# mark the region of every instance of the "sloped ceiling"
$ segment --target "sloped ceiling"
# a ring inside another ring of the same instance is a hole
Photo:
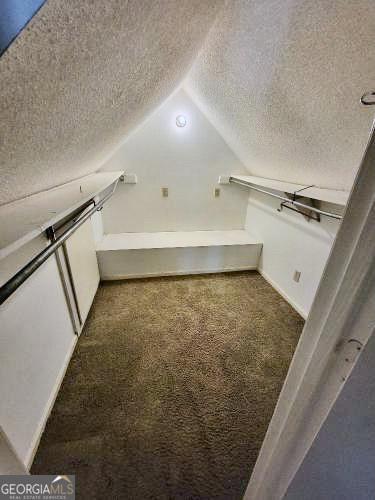
[[[0,204],[80,177],[96,170],[124,137],[169,95],[185,76],[198,52],[222,4],[222,0],[48,0],[26,28],[0,59]]]
[[[0,59],[0,204],[68,181],[97,170],[132,130],[136,127],[168,97],[188,74],[184,87],[252,174],[300,183],[343,189],[350,188],[367,140],[374,109],[359,105],[361,93],[375,88],[375,14],[373,0],[229,0],[224,4],[222,0],[47,0],[43,7]]]
[[[270,178],[347,190],[351,186],[365,146],[374,114],[374,108],[359,105],[360,95],[369,90],[375,90],[375,12],[373,0],[266,0],[230,0],[219,15],[185,83],[185,88],[218,129],[252,174]]]

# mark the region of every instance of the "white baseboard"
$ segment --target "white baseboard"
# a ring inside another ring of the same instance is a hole
[[[229,272],[252,270],[257,270],[262,276],[304,319],[307,319],[308,313],[304,310],[289,297],[264,271],[255,266],[248,266],[246,267],[233,267],[212,269],[212,270],[203,269],[191,271],[183,271],[159,272],[151,273],[129,274],[103,275],[101,277],[101,281],[111,281],[132,279],[145,278],[169,276],[178,276],[202,274],[224,273]]]
[[[258,268],[258,271],[267,282],[286,300],[296,311],[299,314],[306,320],[308,315],[308,312],[307,312],[303,309],[287,294],[280,288],[278,284],[267,275],[262,269]]]
[[[154,277],[173,276],[184,276],[202,274],[224,273],[229,272],[244,271],[253,270],[257,270],[257,266],[248,266],[244,267],[234,267],[211,269],[212,270],[203,269],[190,271],[185,271],[157,272],[153,273],[131,274],[105,275],[101,276],[101,281],[111,281],[131,279],[144,278]]]
[[[73,354],[78,338],[75,334],[71,347],[66,356],[65,359],[55,383],[49,399],[45,407],[45,411],[35,432],[25,460],[25,465],[29,471],[31,467],[47,422],[55,402],[58,394],[67,369],[71,358]]]

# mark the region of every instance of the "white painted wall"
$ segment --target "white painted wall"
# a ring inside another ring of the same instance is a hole
[[[373,334],[361,355],[333,408],[290,486],[286,495],[285,500],[367,500],[374,497],[375,487],[375,418],[375,381],[374,374],[375,352],[375,335]]]
[[[6,436],[0,428],[0,475],[23,474],[27,474],[28,472],[26,468],[22,463],[15,452]]]
[[[97,244],[102,240],[104,232],[102,216],[102,211],[97,211],[91,216],[90,221],[91,219],[92,228],[94,239],[95,244]]]
[[[279,202],[275,199],[259,193],[251,192],[249,196],[246,223],[246,230],[263,242],[263,249],[259,265],[259,270],[263,275],[296,309],[302,316],[307,317],[334,239],[339,226],[339,221],[322,216],[320,224],[313,221],[307,222],[302,216],[286,209],[278,213]],[[301,272],[300,283],[293,282],[293,276],[295,269]],[[325,209],[340,212],[340,207],[326,204]],[[236,186],[231,189],[238,189],[249,190]]]
[[[216,130],[194,104],[184,91],[180,90],[170,98],[131,135],[102,170],[124,169],[129,173],[135,173],[138,177],[138,185],[119,184],[115,194],[102,210],[105,233],[172,231],[218,230],[237,229],[244,229],[248,194],[230,186],[216,186],[220,174],[247,173],[242,164],[230,149]],[[186,115],[187,125],[183,128],[178,128],[175,123],[178,114]],[[169,198],[163,198],[161,194],[161,187],[169,187]],[[220,198],[214,197],[214,187],[221,187]]]
[[[84,324],[90,309],[99,285],[100,279],[94,239],[92,220],[88,220],[72,234],[64,244],[65,249],[69,264],[72,282],[74,289],[82,325]]]
[[[0,427],[26,468],[30,465],[74,348],[77,338],[75,334],[56,258],[52,255],[0,308]],[[99,276],[94,243],[94,230],[100,240],[101,226],[101,214],[95,215],[95,223],[88,221],[71,236],[66,243],[70,268],[83,321],[85,320],[98,286]],[[41,235],[0,261],[0,285],[5,282],[49,242],[44,235]],[[0,465],[5,470],[11,470],[14,462],[5,441],[0,441]]]
[[[23,463],[28,466],[31,460],[71,355],[77,338],[74,333],[55,257],[52,255],[0,308],[0,425]],[[0,262],[0,268],[10,273],[24,263],[29,249],[31,255],[35,253],[35,242],[30,242],[29,246],[23,248],[18,255],[14,254]]]

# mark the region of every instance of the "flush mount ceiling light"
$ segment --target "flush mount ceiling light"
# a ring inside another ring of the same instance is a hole
[[[176,118],[176,123],[177,127],[185,127],[187,122],[186,117],[183,115],[178,115]]]

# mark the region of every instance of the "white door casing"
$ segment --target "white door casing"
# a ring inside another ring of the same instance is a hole
[[[347,378],[358,359],[351,347],[366,344],[375,326],[375,131],[373,126],[370,137],[345,213],[342,223],[333,246],[309,315],[290,367],[245,495],[247,500],[278,500],[283,498],[287,489],[343,387]],[[349,343],[353,338],[357,343]]]

